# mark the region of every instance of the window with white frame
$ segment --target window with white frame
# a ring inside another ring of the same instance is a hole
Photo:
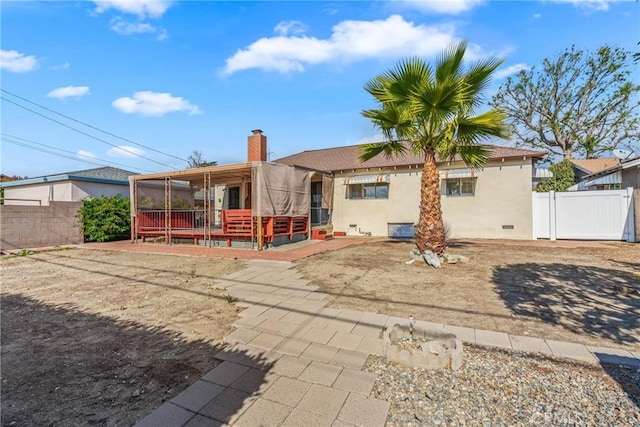
[[[389,189],[389,183],[369,183],[367,184],[348,184],[347,199],[388,199]]]
[[[450,178],[444,179],[442,185],[444,190],[444,194],[448,196],[474,196],[475,192],[475,187],[477,178],[473,177],[469,177],[465,178]]]
[[[356,175],[347,177],[343,180],[347,190],[346,193],[346,199],[388,199],[389,189],[389,183],[390,179],[388,174],[382,174],[378,175]]]

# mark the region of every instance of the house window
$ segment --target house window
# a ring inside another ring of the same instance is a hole
[[[472,196],[475,194],[475,190],[476,178],[449,178],[444,180],[443,187],[447,196]]]
[[[389,183],[369,183],[365,184],[348,184],[347,199],[388,199],[389,187]]]

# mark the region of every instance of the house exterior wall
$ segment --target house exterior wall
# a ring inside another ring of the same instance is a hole
[[[474,196],[442,196],[443,219],[449,238],[483,238],[532,239],[531,160],[490,163],[482,170],[478,171]],[[332,217],[334,231],[345,231],[349,235],[356,235],[369,232],[374,236],[388,236],[388,223],[416,223],[419,215],[421,168],[390,171],[369,171],[361,174],[390,174],[389,199],[350,200],[346,198],[346,186],[343,179],[354,174],[336,174],[335,193]],[[462,164],[454,164],[440,170],[462,168]]]
[[[486,166],[478,175],[474,196],[462,197],[442,196],[443,219],[450,238],[490,238],[513,239],[532,239],[532,214],[531,181],[532,167],[530,161],[506,161],[502,163],[496,163]]]
[[[76,213],[82,202],[52,202],[47,206],[32,206],[0,205],[0,250],[4,251],[11,250],[82,243],[83,239],[78,218],[76,218]]]
[[[72,183],[68,181],[64,182],[55,182],[34,184],[17,187],[5,187],[4,191],[5,205],[37,205],[48,206],[50,201],[63,201],[68,202],[75,201],[72,197],[73,192]],[[11,199],[23,199],[21,200],[9,200]]]
[[[635,167],[631,167],[622,170],[622,181],[621,188],[626,188],[631,187],[636,189],[640,188],[640,165]]]
[[[72,191],[72,199],[68,201],[80,201],[90,196],[97,197],[105,196],[110,197],[118,195],[128,198],[130,193],[128,185],[109,184],[96,182],[72,181],[73,186]]]

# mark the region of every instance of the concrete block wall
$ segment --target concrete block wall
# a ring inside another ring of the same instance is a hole
[[[50,202],[50,206],[28,206],[0,205],[0,251],[83,243],[83,238],[80,227],[80,223],[76,216],[77,210],[82,206],[82,202]]]

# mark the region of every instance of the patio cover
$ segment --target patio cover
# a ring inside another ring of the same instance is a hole
[[[309,216],[311,199],[310,192],[311,173],[288,165],[264,162],[254,162],[252,166],[252,215],[257,217],[264,216],[283,216],[287,217],[302,216]]]

